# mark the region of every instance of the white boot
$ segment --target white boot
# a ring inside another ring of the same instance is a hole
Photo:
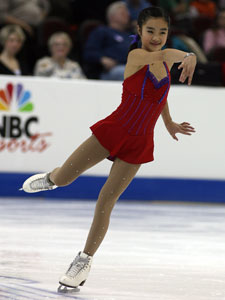
[[[57,186],[52,183],[49,179],[49,173],[44,173],[40,174],[37,174],[30,177],[23,183],[23,187],[19,190],[23,190],[28,193],[40,192],[41,191],[51,190],[57,188]]]
[[[75,288],[84,284],[87,278],[90,271],[92,261],[93,257],[86,254],[80,251],[74,260],[71,264],[65,275],[62,276],[59,281],[60,284],[68,287]]]

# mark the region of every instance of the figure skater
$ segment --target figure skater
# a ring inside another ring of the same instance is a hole
[[[92,135],[77,148],[61,167],[56,168],[51,172],[32,176],[25,181],[22,189],[26,192],[30,193],[53,189],[70,184],[84,172],[106,158],[114,161],[107,180],[101,190],[96,205],[93,222],[83,251],[79,252],[67,271],[59,280],[61,285],[74,288],[84,284],[90,270],[93,256],[103,240],[109,225],[111,212],[116,202],[132,180],[142,164],[153,161],[153,151],[154,145],[153,141],[154,127],[159,115],[161,114],[166,127],[172,137],[177,140],[177,133],[189,135],[195,131],[186,121],[180,124],[174,122],[170,115],[167,100],[170,84],[170,70],[173,64],[181,62],[178,68],[182,70],[179,81],[183,82],[187,79],[190,86],[196,63],[196,58],[195,54],[172,49],[161,50],[167,40],[169,25],[169,18],[161,8],[151,7],[141,11],[138,18],[138,33],[129,52],[124,76],[122,102],[113,113],[90,127]],[[141,43],[141,48],[135,49],[138,45],[138,39]]]

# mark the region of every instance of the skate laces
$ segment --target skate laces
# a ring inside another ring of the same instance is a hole
[[[80,272],[86,269],[87,268],[90,261],[90,259],[88,258],[84,259],[79,257],[79,258],[74,260],[72,264],[70,266],[67,272],[66,271],[66,275],[73,278],[74,277]]]
[[[30,183],[30,185],[33,190],[38,189],[51,189],[53,185],[53,184],[50,183],[47,178],[47,174],[44,178],[41,178],[37,179]]]

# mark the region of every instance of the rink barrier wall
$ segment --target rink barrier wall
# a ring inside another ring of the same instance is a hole
[[[25,193],[16,191],[14,184],[18,187],[29,174],[49,171],[62,164],[69,155],[86,139],[92,134],[89,127],[112,112],[120,103],[122,87],[121,82],[112,82],[89,80],[62,80],[51,78],[0,76],[0,196],[21,196],[25,197]],[[168,99],[172,119],[179,123],[187,121],[194,125],[196,133],[191,136],[178,135],[179,142],[173,140],[166,130],[161,117],[157,122],[155,130],[155,139],[154,162],[142,165],[131,185],[122,197],[128,199],[155,200],[216,201],[224,201],[225,197],[225,141],[223,132],[225,127],[225,88],[201,87],[183,85],[181,86],[171,86]],[[77,198],[84,198],[95,199],[110,170],[112,162],[105,160],[84,173],[73,185],[44,194],[50,197]],[[32,197],[37,197],[33,193]]]
[[[197,202],[225,203],[225,181],[221,180],[178,179],[174,178],[140,178],[134,178],[134,179],[119,199],[124,200],[151,201],[174,201]],[[21,187],[23,182],[32,174],[28,173],[24,174],[12,173],[0,173],[0,197],[28,197],[43,198],[66,199],[80,199],[97,200],[99,192],[108,177],[102,176],[81,176],[70,185],[65,187],[58,188],[54,190],[30,194],[19,190]]]

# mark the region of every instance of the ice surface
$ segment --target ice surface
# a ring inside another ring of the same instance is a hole
[[[0,300],[7,299],[19,300],[23,299],[40,300],[53,299],[100,300],[225,300],[225,205],[211,205],[168,203],[140,202],[119,201],[113,210],[110,227],[105,239],[95,256],[90,274],[84,286],[67,294],[57,293],[58,279],[66,270],[78,251],[82,250],[85,242],[92,219],[95,203],[91,201],[76,201],[32,199],[0,199]]]

